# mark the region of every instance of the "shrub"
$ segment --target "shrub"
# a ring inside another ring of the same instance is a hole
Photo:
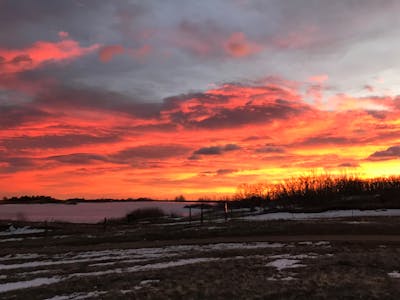
[[[175,197],[174,201],[179,202],[185,202],[186,200],[184,196],[182,195],[178,195],[180,196]]]
[[[153,207],[155,208],[140,208],[135,210],[131,212],[126,215],[126,218],[128,222],[133,222],[141,220],[155,219],[160,218],[165,216],[165,214],[163,210],[159,208]]]

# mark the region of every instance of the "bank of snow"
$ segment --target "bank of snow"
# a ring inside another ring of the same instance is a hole
[[[12,225],[8,228],[8,230],[0,232],[0,236],[20,235],[24,235],[31,234],[42,233],[46,231],[43,229],[31,228],[26,226],[26,227],[17,228]]]
[[[387,210],[382,209],[378,210],[335,210],[316,213],[292,213],[286,212],[268,213],[243,217],[244,220],[254,221],[275,220],[289,220],[296,219],[300,220],[309,219],[324,219],[335,218],[358,217],[386,216],[400,216],[400,209],[389,209]]]

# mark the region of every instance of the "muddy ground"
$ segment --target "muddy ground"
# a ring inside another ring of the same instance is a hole
[[[169,220],[156,223],[93,225],[52,223],[0,222],[0,299],[245,299],[400,299],[400,217],[376,218],[293,221],[245,222],[237,220],[208,222],[204,224],[173,223]],[[26,228],[17,233],[16,228]],[[39,231],[29,233],[32,228]]]

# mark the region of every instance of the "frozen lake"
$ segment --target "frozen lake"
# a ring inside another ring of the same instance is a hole
[[[140,201],[136,202],[112,202],[90,203],[79,203],[75,205],[59,204],[8,204],[0,205],[0,220],[7,220],[42,221],[63,221],[75,223],[96,223],[101,221],[105,218],[110,219],[123,217],[128,213],[139,208],[152,208],[154,207],[162,209],[167,214],[175,214],[180,216],[184,216],[188,215],[188,209],[183,207],[194,203],[192,202],[177,202],[155,201]]]

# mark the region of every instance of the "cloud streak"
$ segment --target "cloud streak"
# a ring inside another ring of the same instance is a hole
[[[98,49],[100,45],[94,44],[87,47],[81,47],[78,42],[71,39],[64,39],[58,42],[38,41],[36,42],[28,48],[20,49],[12,49],[0,48],[0,70],[3,72],[12,73],[25,71],[37,68],[46,63],[57,62],[74,59],[81,56],[86,55]]]

